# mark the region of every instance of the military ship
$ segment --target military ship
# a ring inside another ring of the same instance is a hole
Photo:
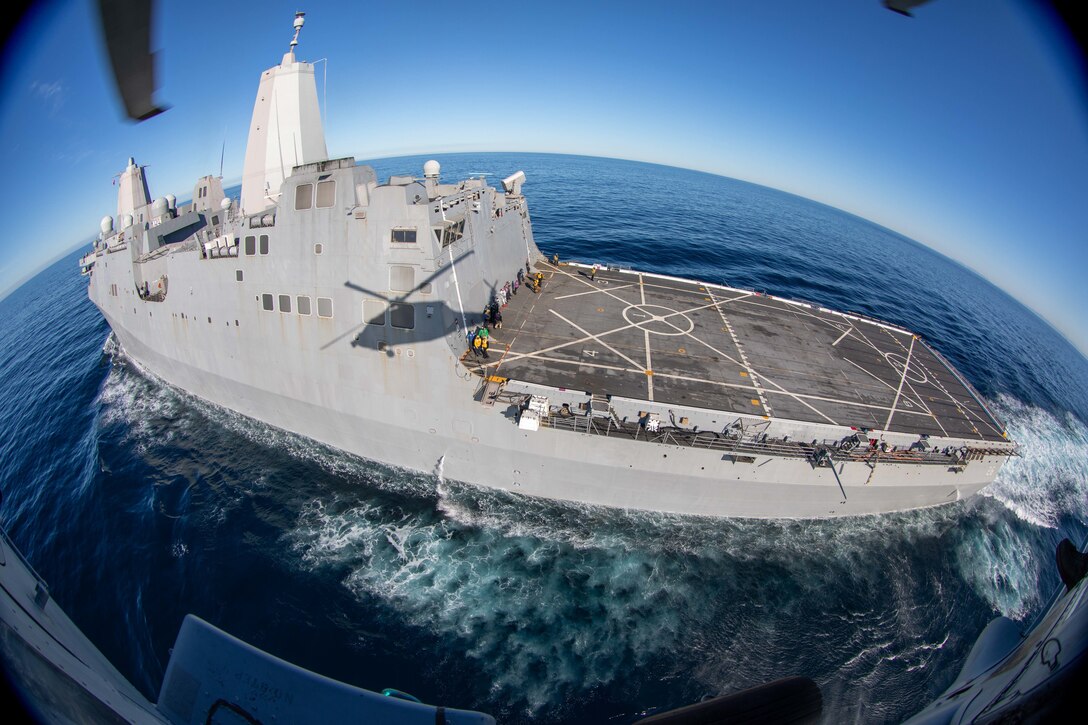
[[[92,251],[81,260],[91,300],[98,306],[127,357],[168,384],[259,421],[386,464],[529,495],[597,505],[710,516],[811,518],[880,513],[942,504],[971,496],[989,483],[1017,448],[979,394],[939,353],[910,331],[888,323],[755,291],[544,256],[534,241],[521,170],[492,187],[481,178],[444,182],[438,161],[428,161],[420,172],[379,179],[371,167],[327,154],[312,65],[295,57],[304,17],[298,14],[287,53],[260,77],[248,137],[239,199],[227,197],[219,176],[197,179],[191,202],[179,204],[172,194],[152,199],[145,170],[132,159],[120,175],[116,216],[105,218]]]

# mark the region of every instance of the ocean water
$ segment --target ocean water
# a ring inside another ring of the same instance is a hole
[[[952,361],[993,405],[1024,450],[980,496],[944,508],[824,522],[722,520],[612,510],[529,499],[361,460],[209,405],[146,375],[115,347],[78,274],[76,253],[49,268],[0,303],[0,518],[72,618],[135,685],[154,700],[180,620],[190,611],[261,648],[326,675],[372,689],[397,687],[430,702],[489,711],[502,722],[633,722],[639,715],[792,675],[812,676],[822,688],[827,722],[895,722],[915,712],[951,683],[977,634],[998,613],[1029,624],[1059,584],[1052,553],[1061,537],[1082,541],[1088,530],[1088,362],[1040,319],[976,274],[880,226],[804,199],[730,179],[673,168],[608,159],[534,154],[440,155],[445,178],[490,172],[492,181],[522,168],[537,241],[546,253],[722,282],[865,313],[913,328]],[[373,161],[379,175],[418,172],[425,157]]]

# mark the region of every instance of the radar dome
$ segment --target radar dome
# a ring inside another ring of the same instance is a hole
[[[224,211],[229,210],[232,204],[232,200],[228,197],[224,197],[220,203],[220,208]]]
[[[159,218],[165,216],[169,209],[169,205],[167,199],[163,197],[161,197],[154,200],[151,207],[151,214],[152,218]]]
[[[107,215],[102,218],[100,222],[100,229],[103,235],[109,235],[113,230],[113,221],[112,217]]]
[[[126,229],[132,226],[133,220],[133,216],[130,214],[122,214],[119,220],[120,225],[122,229]]]
[[[432,159],[425,162],[423,169],[424,177],[427,178],[438,178],[440,173],[440,165],[438,161]]]
[[[167,202],[169,209],[176,209],[176,196],[172,194],[168,194],[164,197]]]

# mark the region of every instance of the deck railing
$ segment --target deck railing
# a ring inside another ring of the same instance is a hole
[[[770,438],[766,439],[735,437],[704,431],[665,427],[652,431],[636,423],[629,423],[612,418],[581,415],[549,415],[541,418],[541,425],[555,429],[642,441],[652,443],[717,450],[738,460],[745,457],[763,456],[815,459],[818,449],[828,447],[826,442],[798,442]],[[1016,451],[970,449],[965,457],[954,452],[944,453],[933,449],[895,450],[887,451],[872,449],[863,444],[849,451],[830,445],[831,454],[836,462],[865,462],[871,464],[891,462],[946,466],[963,465],[968,461],[980,459],[985,455],[1016,455]]]

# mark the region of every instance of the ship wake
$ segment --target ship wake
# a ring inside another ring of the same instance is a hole
[[[333,575],[358,602],[381,601],[398,621],[442,642],[438,658],[450,664],[466,661],[486,684],[476,705],[507,720],[575,718],[581,703],[625,699],[675,706],[792,674],[820,673],[828,709],[843,718],[902,719],[948,683],[933,672],[954,674],[974,638],[995,612],[1023,619],[1040,609],[1054,582],[1050,562],[1055,541],[1084,530],[1087,428],[1073,417],[1061,419],[1007,397],[993,403],[1025,451],[982,496],[937,508],[880,516],[814,521],[743,521],[621,511],[530,498],[446,480],[440,458],[430,475],[409,473],[358,459],[195,399],[125,365],[114,365],[100,394],[103,427],[120,426],[131,444],[150,460],[173,460],[175,485],[196,485],[194,497],[213,495],[226,522],[246,498],[276,497],[288,521],[280,534],[285,557],[313,576]]]

